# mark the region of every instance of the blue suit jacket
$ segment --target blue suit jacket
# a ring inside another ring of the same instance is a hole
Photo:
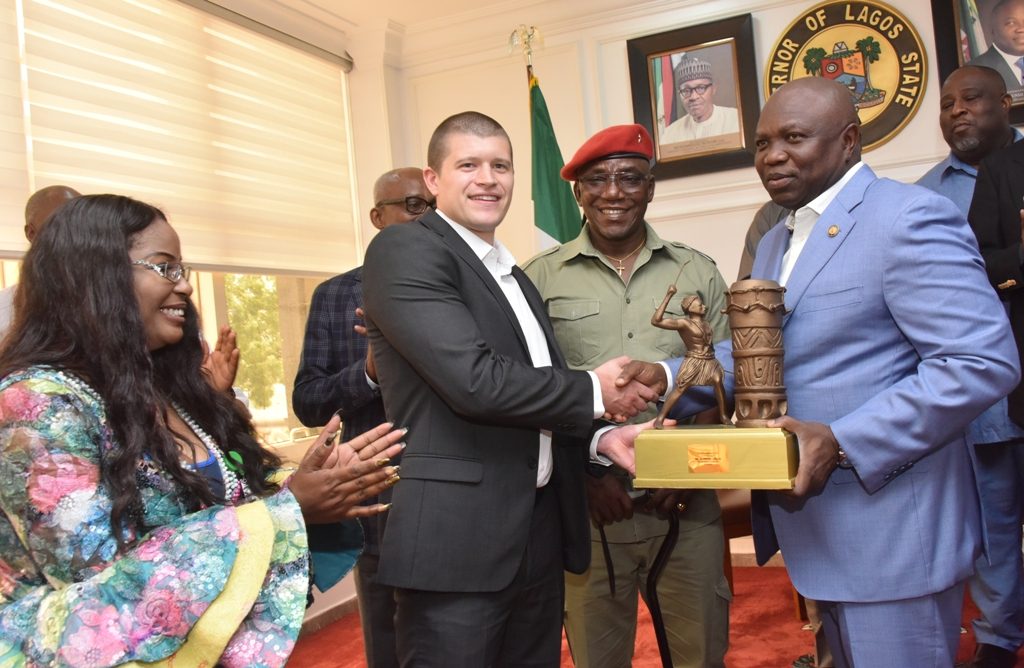
[[[755,543],[759,559],[765,560],[781,545],[794,585],[802,594],[818,600],[861,601],[897,600],[942,591],[968,576],[981,545],[978,500],[963,431],[972,419],[1015,386],[1019,374],[1017,354],[1005,316],[988,282],[974,236],[953,203],[925,189],[879,178],[865,165],[843,189],[818,220],[788,280],[783,331],[789,414],[799,420],[828,423],[856,469],[835,469],[822,492],[803,501],[781,493],[757,494],[754,516]],[[752,277],[777,279],[788,241],[788,228],[776,225],[759,244]]]

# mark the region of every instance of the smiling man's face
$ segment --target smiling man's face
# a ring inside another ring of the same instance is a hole
[[[654,183],[650,176],[650,166],[648,161],[642,158],[627,157],[601,160],[588,165],[578,173],[574,191],[590,226],[590,233],[608,241],[613,242],[631,238],[643,224],[646,209],[654,194]],[[600,183],[602,187],[593,186],[588,183]],[[627,183],[638,182],[634,188]]]
[[[423,172],[427,187],[436,197],[437,209],[459,224],[469,229],[489,243],[494,242],[494,230],[502,221],[510,205],[514,182],[514,175],[511,146],[504,134],[485,137],[467,133],[455,132],[446,139],[446,152],[438,171],[429,167]]]

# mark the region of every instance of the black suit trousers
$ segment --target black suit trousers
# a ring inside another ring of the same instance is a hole
[[[529,541],[516,575],[509,586],[496,592],[458,593],[396,589],[396,629],[399,660],[403,668],[449,668],[516,667],[557,668],[560,663],[564,585],[561,546],[560,514],[555,490],[547,486],[538,490],[531,523]]]

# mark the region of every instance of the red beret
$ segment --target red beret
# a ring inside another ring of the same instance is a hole
[[[561,177],[567,181],[575,180],[578,172],[581,168],[599,159],[615,157],[638,157],[650,160],[653,156],[653,141],[644,126],[637,124],[610,126],[596,133],[579,148],[573,157],[560,171]]]

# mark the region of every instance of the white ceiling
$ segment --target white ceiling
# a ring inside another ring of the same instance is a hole
[[[535,4],[544,0],[211,0],[213,3],[334,53],[344,52],[344,45],[360,32],[381,30],[398,25],[407,32],[442,25],[449,20],[487,14],[509,7]]]
[[[431,23],[455,16],[510,4],[508,0],[277,0],[282,3],[293,7],[305,6],[341,17],[357,29],[368,27],[373,28],[379,22],[386,19],[409,28],[422,23]]]

